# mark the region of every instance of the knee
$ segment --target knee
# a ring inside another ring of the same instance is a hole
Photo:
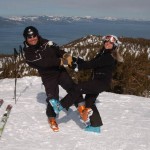
[[[91,99],[90,100],[86,100],[85,103],[86,103],[86,107],[93,107],[94,104],[95,106],[95,101]]]
[[[46,99],[46,101],[49,105],[49,100],[52,98],[48,97]]]
[[[46,102],[49,103],[49,100],[52,99],[59,99],[59,98],[58,94],[53,94],[55,95],[49,94],[47,94]]]

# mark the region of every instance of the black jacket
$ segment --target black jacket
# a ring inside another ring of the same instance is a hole
[[[23,49],[25,53],[26,63],[30,66],[37,69],[39,73],[41,76],[48,75],[54,75],[62,71],[62,68],[60,66],[60,58],[64,56],[63,55],[65,52],[59,48],[56,44],[51,41],[49,41],[40,37],[39,36],[39,41],[37,45],[35,46],[29,46],[25,41],[24,44],[24,49]]]
[[[96,79],[101,79],[107,81],[111,81],[112,77],[112,73],[116,65],[116,60],[112,57],[111,52],[110,50],[105,50],[105,49],[101,51],[95,58],[90,61],[88,61],[78,64],[78,68],[79,70],[86,69],[93,69],[93,77],[91,78]]]

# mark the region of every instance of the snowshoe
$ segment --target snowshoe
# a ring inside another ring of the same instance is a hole
[[[101,128],[99,127],[87,126],[85,129],[85,131],[91,132],[100,133],[101,132]]]

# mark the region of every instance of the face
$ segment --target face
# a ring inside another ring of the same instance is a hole
[[[105,49],[112,49],[113,47],[113,43],[109,41],[106,41],[104,44]]]
[[[33,36],[35,35],[28,37],[27,38],[27,43],[31,45],[36,45],[38,42],[38,36]]]

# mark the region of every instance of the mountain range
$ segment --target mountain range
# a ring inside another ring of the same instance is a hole
[[[142,22],[146,23],[150,23],[150,21],[138,20],[121,19],[114,18],[110,17],[102,18],[94,18],[89,16],[81,17],[74,16],[74,17],[57,16],[13,16],[11,17],[0,17],[0,24],[3,25],[11,25],[18,24],[35,23],[43,24],[50,23],[61,23],[65,24],[69,23],[90,22],[102,22],[107,21],[105,22],[109,21],[108,22],[112,21],[115,22],[113,21],[120,22],[133,22],[144,23]]]

